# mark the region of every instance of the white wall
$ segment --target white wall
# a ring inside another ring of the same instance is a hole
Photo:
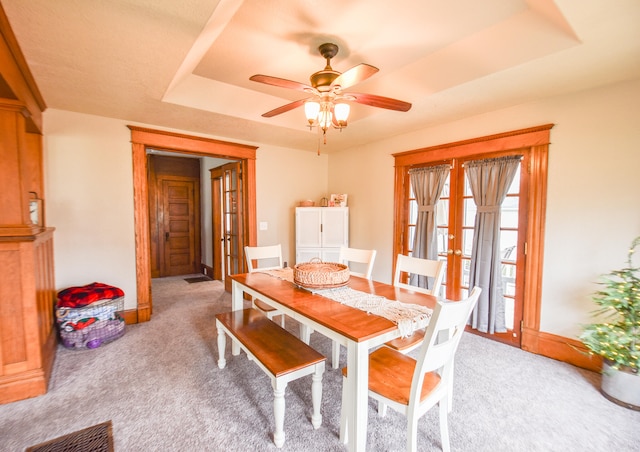
[[[258,227],[261,222],[267,223],[267,230],[258,230],[258,244],[263,246],[282,243],[283,259],[289,266],[293,266],[295,262],[295,233],[294,222],[295,208],[300,201],[310,199],[319,203],[320,199],[327,194],[328,164],[328,157],[324,155],[318,155],[314,152],[298,151],[289,149],[260,147],[257,153],[256,168],[257,200],[257,215]]]
[[[392,261],[394,172],[392,154],[405,151],[544,124],[552,123],[548,184],[548,198],[542,295],[541,330],[562,336],[575,338],[595,307],[590,300],[590,295],[597,287],[594,283],[599,275],[624,265],[629,244],[640,232],[640,148],[640,119],[638,108],[640,101],[640,81],[636,80],[593,90],[548,99],[424,129],[413,133],[332,155],[329,162],[329,190],[348,193],[351,210],[351,246],[369,247],[373,243],[378,250],[373,278],[382,281],[390,282]]]
[[[132,161],[130,132],[122,122],[98,117],[52,110],[46,110],[44,118],[44,150],[46,217],[47,226],[55,226],[54,241],[54,258],[57,290],[100,281],[120,288],[125,292],[125,309],[136,307],[135,254]]]

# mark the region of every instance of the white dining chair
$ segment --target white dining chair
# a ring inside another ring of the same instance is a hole
[[[418,258],[399,254],[397,257],[393,283],[394,287],[399,287],[430,295],[438,295],[443,281],[445,270],[445,262],[443,261]],[[385,345],[403,353],[409,353],[421,345],[425,333],[424,330],[418,330],[411,336],[407,338],[399,338],[385,343]],[[429,288],[414,286],[404,282],[402,278],[403,273],[419,275],[431,278],[431,287]]]
[[[356,276],[362,277],[370,280],[377,251],[373,250],[360,249],[345,247],[340,247],[338,262],[350,267],[350,274]],[[335,370],[339,367],[340,349],[340,343],[333,341],[332,346],[332,366]],[[353,271],[351,267],[358,269]]]
[[[350,269],[350,274],[356,276],[362,277],[367,279],[371,279],[372,272],[377,251],[376,250],[360,249],[346,247],[342,246],[339,251],[339,255],[338,262],[347,265]]]
[[[266,246],[245,246],[245,256],[248,272],[251,273],[258,271],[270,270],[283,268],[283,264],[281,244]],[[264,313],[270,320],[274,320],[275,316],[281,315],[280,324],[284,329],[285,325],[285,315],[281,312],[264,302],[255,298],[252,302],[253,307]]]
[[[468,319],[482,291],[479,287],[474,287],[467,299],[458,302],[439,300],[435,307],[422,344],[416,359],[388,347],[380,347],[369,355],[368,394],[381,405],[388,406],[407,417],[407,436],[406,451],[413,452],[417,451],[417,434],[419,418],[437,404],[439,408],[439,418],[442,450],[446,452],[450,451],[448,417],[454,358]],[[346,381],[343,381],[340,438],[343,443],[347,443],[349,426],[347,421],[346,392]],[[343,368],[343,380],[348,376],[348,368]],[[441,332],[447,333],[444,340]],[[379,413],[386,412],[379,409]]]

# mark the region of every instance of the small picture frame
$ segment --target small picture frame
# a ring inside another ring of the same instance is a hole
[[[29,202],[29,207],[30,217],[32,224],[42,227],[43,225],[42,199],[31,198]]]
[[[348,195],[346,194],[331,194],[329,205],[331,207],[347,207],[347,199]]]

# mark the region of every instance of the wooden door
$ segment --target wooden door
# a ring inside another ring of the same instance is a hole
[[[197,230],[196,215],[199,187],[196,187],[196,182],[188,178],[178,177],[160,177],[160,182],[162,210],[162,232],[161,236],[162,244],[162,276],[171,276],[198,273],[196,258],[196,244]]]
[[[246,272],[246,266],[244,260],[244,248],[246,241],[245,233],[243,225],[245,201],[242,179],[242,162],[233,162],[211,170],[212,190],[217,190],[212,196],[214,219],[213,229],[214,233],[214,242],[218,241],[218,244],[214,245],[214,267],[219,263],[221,267],[226,290],[231,291],[231,281],[229,275]],[[217,218],[216,212],[221,212]]]

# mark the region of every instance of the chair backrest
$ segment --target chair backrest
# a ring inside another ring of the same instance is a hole
[[[364,271],[361,272],[350,270],[351,275],[359,276],[364,278],[371,279],[372,271],[376,255],[376,250],[368,250],[344,247],[340,247],[338,262],[351,267],[350,263],[363,264]]]
[[[279,269],[283,267],[283,263],[281,245],[277,244],[278,245],[264,246],[257,246],[255,247],[245,246],[245,257],[249,273],[260,270],[264,270]],[[259,260],[268,260],[267,265],[263,262],[261,267]],[[254,267],[254,260],[256,264]]]
[[[445,263],[444,261],[425,259],[398,254],[397,258],[393,284],[395,286],[427,294],[438,295],[444,277]],[[424,288],[408,284],[401,281],[401,273],[403,272],[424,276],[432,278],[432,288]]]
[[[449,387],[448,382],[453,376],[453,360],[466,325],[472,311],[476,305],[482,289],[476,286],[465,300],[457,301],[450,301],[446,300],[438,301],[435,307],[425,333],[424,339],[417,357],[417,363],[412,382],[411,397],[413,403],[418,403],[425,373],[436,371],[441,377],[439,386]]]

